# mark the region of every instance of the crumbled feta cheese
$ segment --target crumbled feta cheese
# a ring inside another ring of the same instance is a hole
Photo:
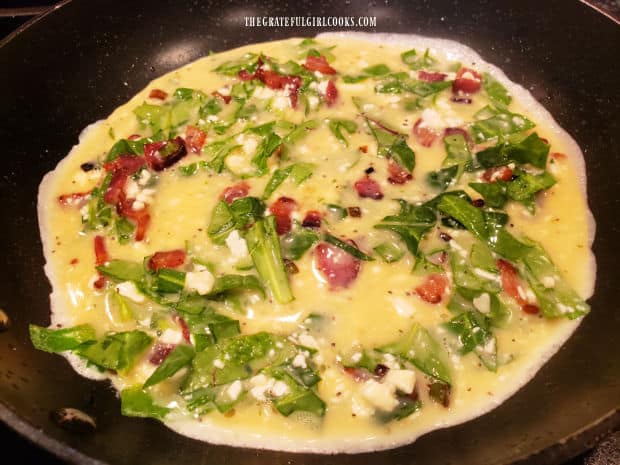
[[[315,71],[314,74],[318,79],[321,79],[323,77],[323,73],[322,73],[319,71]]]
[[[132,179],[128,179],[125,185],[125,193],[127,198],[132,198],[136,199],[141,190],[140,187],[137,182]]]
[[[212,289],[215,282],[214,276],[206,269],[201,269],[193,271],[186,273],[185,284],[185,289],[189,291],[195,291],[201,295],[205,295],[209,293]]]
[[[143,169],[140,173],[140,175],[138,181],[137,181],[140,186],[145,186],[150,181],[152,176],[149,170]]]
[[[121,296],[126,297],[135,302],[140,303],[144,302],[145,298],[143,294],[139,292],[135,284],[131,281],[126,281],[120,283],[115,286],[115,289]]]
[[[390,384],[394,386],[398,391],[408,394],[412,392],[415,386],[416,376],[415,372],[411,370],[390,369],[387,373],[383,380],[384,383]]]
[[[370,407],[367,402],[362,399],[360,399],[355,396],[352,396],[351,401],[352,413],[356,416],[365,418],[371,416],[374,412],[374,408]]]
[[[245,239],[241,237],[237,230],[233,230],[226,238],[225,242],[231,253],[234,258],[238,260],[245,259],[249,258],[249,253]]]
[[[474,307],[482,313],[486,314],[490,312],[490,297],[488,293],[483,293],[477,297],[473,298],[473,303]]]
[[[308,97],[308,103],[310,107],[311,108],[315,108],[317,107],[319,103],[319,99],[317,96],[311,95],[309,96]]]
[[[353,363],[357,363],[362,359],[362,355],[364,355],[360,352],[356,352],[351,356],[351,360]]]
[[[544,287],[550,289],[550,288],[554,288],[556,283],[554,277],[552,276],[544,276],[541,281]]]
[[[284,395],[289,392],[289,388],[287,384],[285,382],[278,380],[273,385],[270,390],[270,394],[275,397],[280,397]]]
[[[315,338],[310,335],[304,333],[299,336],[299,343],[304,346],[313,349],[318,349],[319,347],[317,342]]]
[[[482,351],[487,354],[491,354],[495,353],[496,349],[496,343],[495,338],[490,338],[482,348]]]
[[[386,353],[383,355],[382,364],[384,365],[391,369],[400,369],[400,365],[397,360],[392,354]]]
[[[237,400],[242,391],[242,384],[240,380],[236,380],[227,388],[226,392],[229,398],[233,401]]]
[[[328,80],[322,80],[318,85],[318,90],[321,94],[325,95],[327,91],[327,87],[329,82]]]
[[[244,152],[248,155],[253,155],[255,152],[258,146],[259,142],[257,138],[253,137],[247,137],[243,143],[242,147]]]
[[[392,384],[380,383],[372,379],[366,381],[361,388],[361,394],[370,404],[379,409],[385,411],[391,411],[398,405],[398,401],[395,397],[395,388]]]
[[[499,282],[501,279],[499,275],[487,271],[479,268],[473,268],[473,273],[478,276],[482,278]]]
[[[135,200],[131,206],[132,210],[137,211],[144,209],[146,205],[145,204],[144,202],[137,200]]]
[[[163,332],[159,339],[161,343],[170,344],[177,344],[181,343],[183,339],[183,335],[181,331],[178,331],[173,329],[167,328]]]
[[[213,362],[214,367],[215,367],[219,369],[223,369],[225,365],[224,364],[221,359],[215,359]]]
[[[267,378],[264,374],[260,374],[250,379],[250,383],[252,387],[250,390],[250,394],[255,398],[261,401],[265,401],[266,399],[265,393],[271,389],[275,385],[275,380],[272,378]]]
[[[217,92],[223,96],[228,96],[231,94],[231,90],[230,87],[225,86],[218,89]]]
[[[420,127],[427,127],[434,130],[443,130],[446,126],[446,125],[441,116],[435,109],[427,108],[422,111],[421,116],[422,122],[420,123]]]
[[[283,95],[279,95],[273,100],[272,107],[278,110],[283,110],[289,107],[290,105],[290,100],[287,96]]]
[[[307,364],[305,356],[300,353],[295,356],[295,357],[292,362],[293,367],[303,368],[307,368]]]

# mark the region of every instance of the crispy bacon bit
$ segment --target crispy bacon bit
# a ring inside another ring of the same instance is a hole
[[[552,158],[558,161],[565,160],[567,157],[567,155],[562,153],[556,152],[555,152],[551,154],[551,156]]]
[[[485,203],[484,199],[482,198],[476,198],[478,199],[473,199],[471,202],[472,205],[478,208],[480,208],[484,207]]]
[[[155,99],[164,100],[168,97],[168,93],[160,89],[152,89],[149,94],[149,98]]]
[[[103,236],[98,235],[94,237],[94,244],[95,262],[96,266],[100,266],[104,264],[109,261],[109,255],[106,247],[105,240]],[[105,286],[107,279],[99,271],[99,278],[92,285],[97,289],[101,289]]]
[[[322,216],[320,212],[315,210],[312,210],[307,212],[302,222],[302,226],[312,228],[321,228]]]
[[[353,378],[355,382],[361,382],[369,380],[371,377],[370,373],[365,369],[353,367],[344,367],[344,371]]]
[[[426,279],[424,283],[414,289],[418,296],[423,300],[429,303],[434,304],[440,303],[448,285],[448,281],[445,275],[441,274],[430,274]]]
[[[427,127],[422,125],[423,120],[419,117],[413,127],[413,133],[418,143],[425,147],[430,147],[437,138],[438,134],[431,129]]]
[[[468,132],[464,129],[459,127],[448,127],[450,128],[446,128],[444,134],[444,138],[448,136],[455,135],[462,135],[465,139],[468,145],[472,146],[472,141],[470,136]]]
[[[328,106],[333,106],[333,105],[336,101],[338,97],[338,91],[333,80],[329,80],[329,81],[326,88],[325,96],[325,100]]]
[[[79,193],[64,194],[59,196],[58,199],[59,204],[64,207],[67,206],[75,206],[80,207],[84,205],[88,200],[91,192],[83,192]]]
[[[270,207],[271,213],[275,216],[276,224],[276,230],[279,235],[287,234],[291,229],[292,225],[291,214],[297,207],[297,202],[293,199],[284,196],[277,199]]]
[[[297,107],[299,89],[302,84],[302,80],[299,76],[289,75],[283,75],[270,70],[264,69],[262,60],[259,60],[258,66],[255,72],[252,74],[245,70],[241,70],[238,74],[238,76],[241,80],[246,81],[257,79],[263,82],[268,87],[272,89],[287,89],[292,109]]]
[[[136,140],[141,138],[141,134],[133,134],[131,135],[126,139],[133,141],[134,140]]]
[[[176,345],[162,343],[158,341],[151,350],[149,357],[149,362],[154,365],[160,365],[168,356],[174,349]]]
[[[382,378],[388,373],[389,369],[390,368],[385,365],[381,364],[377,364],[374,370],[374,373],[377,377]]]
[[[513,173],[512,169],[507,166],[502,166],[500,167],[496,167],[490,168],[484,171],[482,175],[482,179],[487,182],[494,182],[499,180],[504,181],[509,181],[512,179]]]
[[[185,146],[187,152],[199,154],[203,147],[206,140],[206,133],[194,126],[188,125],[186,129]]]
[[[97,235],[94,239],[95,262],[97,266],[103,265],[109,261],[109,255],[106,248],[105,239],[103,236]]]
[[[360,269],[360,261],[340,248],[327,243],[321,242],[316,247],[314,251],[314,261],[316,267],[326,279],[331,289],[346,288],[356,279]]]
[[[522,305],[522,309],[525,313],[534,315],[539,313],[540,312],[540,308],[536,305],[532,304],[524,304],[526,305]]]
[[[214,91],[213,93],[212,91],[212,95],[218,98],[219,98],[225,102],[225,104],[229,104],[232,98],[232,96],[230,95],[224,95],[218,91]]]
[[[423,71],[423,70],[418,72],[418,79],[422,81],[431,82],[437,82],[444,81],[447,75],[443,73],[435,72],[431,72]]]
[[[367,145],[363,145],[358,148],[362,153],[367,153],[368,151],[368,147]]]
[[[461,92],[469,94],[475,93],[479,91],[481,87],[482,79],[481,75],[475,71],[469,68],[461,68],[457,73],[456,77],[453,83],[452,88],[453,93],[457,94]]]
[[[188,154],[185,145],[185,141],[179,136],[174,139],[166,141],[155,142],[144,145],[144,155],[149,167],[156,171],[161,171],[166,168],[171,166]]]
[[[175,250],[165,251],[161,251],[157,252],[149,259],[148,264],[149,269],[153,271],[157,271],[163,268],[176,268],[184,264],[186,257],[186,252],[182,249],[177,249]]]
[[[220,196],[220,198],[227,202],[225,203],[232,204],[236,199],[245,197],[248,195],[250,187],[248,183],[244,181],[242,181],[234,185],[227,187]]]
[[[283,261],[285,269],[288,274],[295,274],[299,273],[299,270],[296,264],[292,260],[284,258]]]
[[[191,344],[190,331],[188,326],[186,322],[182,317],[177,314],[176,313],[173,317],[176,322],[180,327],[181,328],[183,337],[185,341]]]
[[[133,205],[136,199],[128,199],[124,198],[124,194],[122,194],[123,198],[116,204],[116,208],[119,215],[131,219],[135,223],[136,229],[134,238],[137,242],[143,240],[146,233],[146,230],[150,222],[150,215],[147,206],[138,210],[134,210]]]
[[[103,166],[105,170],[109,172],[116,173],[120,171],[124,171],[127,175],[131,175],[146,164],[146,162],[144,158],[135,155],[123,154],[118,157],[112,161],[106,162]]]
[[[365,198],[370,198],[375,200],[379,200],[383,198],[383,193],[381,187],[378,182],[374,180],[368,176],[366,176],[361,179],[355,182],[354,186],[360,197]]]
[[[529,304],[521,295],[519,291],[521,285],[516,268],[506,260],[500,259],[497,262],[497,266],[500,272],[501,280],[503,289],[509,296],[513,298],[522,306]]]
[[[249,81],[255,79],[255,74],[252,74],[247,71],[248,70],[243,69],[238,72],[238,77],[243,81]]]
[[[347,210],[349,216],[354,218],[358,218],[362,216],[362,212],[360,207],[354,206],[352,207],[348,207]]]
[[[401,185],[406,183],[413,178],[412,174],[392,160],[388,160],[388,170],[389,174],[388,181],[392,184],[396,184]]]
[[[336,74],[337,71],[332,67],[328,64],[326,57],[322,55],[318,56],[309,55],[306,57],[306,61],[303,67],[310,71],[317,71],[323,74]]]
[[[440,239],[446,242],[448,242],[453,239],[452,238],[450,235],[442,231],[439,234]]]

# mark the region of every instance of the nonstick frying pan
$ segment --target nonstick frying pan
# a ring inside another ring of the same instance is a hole
[[[395,1],[345,2],[316,1],[210,2],[183,0],[73,0],[5,40],[0,47],[1,144],[0,173],[0,255],[1,259],[0,306],[11,318],[10,328],[0,335],[0,418],[30,439],[69,461],[82,463],[219,464],[366,464],[457,464],[557,463],[584,450],[595,437],[619,425],[620,378],[618,288],[620,185],[620,83],[618,61],[620,54],[620,26],[580,2],[566,0]],[[244,28],[243,16],[275,15],[377,16],[377,27],[365,31],[412,33],[455,39],[475,48],[486,60],[501,66],[512,80],[525,85],[573,136],[584,150],[587,165],[589,200],[598,225],[594,247],[599,269],[595,295],[591,300],[593,310],[573,337],[530,383],[499,408],[474,421],[426,435],[412,445],[378,453],[347,456],[302,455],[214,446],[178,436],[155,421],[121,417],[117,397],[107,383],[89,381],[76,375],[63,358],[33,350],[27,334],[27,323],[48,324],[50,286],[45,278],[36,217],[36,191],[41,179],[68,151],[85,125],[104,117],[146,85],[153,78],[208,53],[256,42],[292,36],[311,36],[326,29],[304,28]],[[98,423],[95,433],[78,434],[64,430],[50,419],[50,412],[60,407],[76,407],[92,415]]]

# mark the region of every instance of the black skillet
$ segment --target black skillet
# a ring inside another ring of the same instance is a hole
[[[457,464],[557,463],[585,449],[597,435],[619,425],[620,378],[618,288],[620,185],[620,84],[618,62],[620,55],[620,27],[580,2],[567,0],[457,1],[388,1],[361,3],[246,1],[211,2],[171,0],[125,1],[73,0],[3,42],[0,48],[0,145],[1,257],[0,305],[11,318],[11,328],[0,336],[0,418],[36,443],[71,462],[129,464],[352,464]],[[574,336],[525,388],[493,412],[466,424],[428,434],[412,445],[384,452],[351,456],[313,456],[212,446],[176,435],[157,422],[122,417],[113,391],[108,385],[79,378],[62,358],[33,350],[27,335],[27,323],[48,324],[50,287],[42,271],[43,262],[36,219],[36,193],[41,177],[67,153],[83,126],[103,117],[143,88],[153,78],[208,53],[246,44],[291,36],[311,36],[322,30],[311,28],[244,28],[243,16],[275,15],[377,16],[377,27],[366,31],[416,33],[458,40],[476,49],[487,60],[502,67],[511,79],[526,86],[577,140],[586,156],[590,205],[597,220],[596,253],[599,271],[592,311]],[[63,430],[50,420],[50,412],[60,407],[77,407],[95,416],[98,426],[95,433],[78,435]]]

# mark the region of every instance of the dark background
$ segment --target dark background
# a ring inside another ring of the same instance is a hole
[[[0,443],[2,447],[2,455],[8,462],[3,463],[38,464],[60,465],[64,463],[20,436],[4,424],[0,422]],[[56,2],[47,0],[1,0],[0,7],[0,40],[7,36],[28,21],[49,8]],[[573,459],[564,465],[618,465],[620,453],[620,432],[616,433],[601,441],[597,447]],[[616,22],[620,22],[620,0],[590,0],[589,2],[603,13],[616,18]]]

